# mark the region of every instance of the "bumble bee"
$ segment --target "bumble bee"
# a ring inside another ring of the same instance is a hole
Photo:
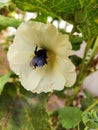
[[[46,63],[47,65],[47,59],[46,61],[47,57],[47,50],[43,49],[39,50],[36,49],[39,47],[36,46],[34,53],[35,55],[31,61],[30,64],[31,68],[33,65],[34,68],[39,67],[41,67],[45,65]]]

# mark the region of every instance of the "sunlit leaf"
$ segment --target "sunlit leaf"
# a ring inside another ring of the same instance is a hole
[[[9,4],[5,2],[4,4],[4,2],[0,2],[0,9],[4,7],[9,5]]]
[[[75,128],[76,124],[77,126],[81,120],[81,118],[82,110],[81,112],[79,108],[71,107],[63,107],[65,108],[61,108],[58,110],[59,116],[59,120],[62,126],[67,129],[74,128]]]
[[[30,0],[32,1],[24,0],[25,1],[17,0],[12,0],[13,2],[14,3],[15,3],[17,7],[24,11],[28,11],[30,12],[34,11],[32,12],[37,11],[38,12],[42,10],[45,10],[44,8],[42,9],[43,3],[39,0],[40,1],[35,0],[37,1]],[[22,5],[22,6],[21,7],[21,5]]]
[[[84,24],[80,24],[78,25],[78,29],[81,31],[85,38],[86,37],[87,39],[88,35],[90,37],[97,36],[98,34],[98,25],[95,20],[96,19],[98,18],[98,10],[97,6],[98,4],[98,0],[93,0],[92,2],[91,0],[89,4],[85,4],[85,7],[87,11],[86,12],[86,20],[85,18]]]
[[[24,0],[24,2],[23,2],[20,0],[12,0],[13,2],[14,3],[15,3],[18,8],[24,11],[35,12],[44,12],[44,14],[48,14],[56,17],[63,17],[61,18],[66,19],[66,18],[65,14],[66,15],[72,16],[71,15],[78,6],[80,6],[79,1],[77,0],[73,1],[73,0],[68,1],[70,0],[36,0],[32,1],[34,0],[28,1],[29,0]]]
[[[0,26],[2,27],[6,27],[4,28],[8,27],[8,26],[17,28],[21,22],[21,21],[18,20],[14,18],[8,17],[7,17],[0,15]]]
[[[4,87],[4,86],[8,81],[11,74],[10,72],[0,77],[0,95],[2,91]]]

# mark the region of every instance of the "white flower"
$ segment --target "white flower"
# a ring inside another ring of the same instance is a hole
[[[9,63],[12,70],[19,76],[21,83],[24,87],[26,89],[36,93],[47,92],[55,90],[62,90],[65,86],[69,87],[73,85],[76,79],[76,76],[75,67],[72,63],[68,57],[68,56],[72,54],[72,50],[71,52],[72,47],[70,42],[69,41],[68,35],[59,33],[55,26],[51,24],[50,23],[46,24],[39,22],[25,22],[27,23],[22,23],[17,30],[13,44],[9,47],[8,55],[7,53]],[[36,54],[40,53],[38,52],[41,52],[40,56]]]

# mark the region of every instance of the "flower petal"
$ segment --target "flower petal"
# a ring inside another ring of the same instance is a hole
[[[52,40],[58,33],[58,32],[55,26],[49,23],[47,24],[42,23],[38,22],[40,23],[36,22],[31,22],[33,33],[33,37],[35,40],[37,45],[41,48],[46,48],[47,50],[51,48],[51,46],[54,46],[50,44]]]
[[[30,58],[31,54],[28,52],[24,52],[26,51],[23,52],[19,53],[21,52],[17,53],[19,52],[14,52],[13,55],[10,56],[10,54],[8,54],[8,59],[10,62],[9,61],[10,66],[15,73],[19,75],[21,70],[23,67],[24,66],[30,63]],[[17,57],[18,57],[18,58],[17,59]]]
[[[20,73],[21,68],[26,64],[28,64],[30,61],[31,55],[32,57],[32,52],[35,52],[31,50],[34,50],[33,45],[32,47],[28,45],[30,44],[25,44],[25,42],[23,47],[22,43],[21,41],[19,45],[15,43],[11,45],[7,54],[8,59],[10,66],[15,73],[19,75]]]
[[[20,79],[21,82],[24,87],[28,90],[30,90],[30,91],[35,89],[38,85],[41,79],[44,77],[45,73],[46,70],[41,68],[39,68],[33,69],[26,66],[26,67],[21,70]]]
[[[66,79],[66,81],[67,81],[65,85],[67,86],[65,87],[70,87],[75,83],[76,79],[77,76],[75,71],[71,72],[67,75],[68,74],[64,75]]]
[[[38,93],[45,92],[49,92],[55,90],[62,90],[64,87],[65,81],[66,83],[65,79],[61,73],[57,71],[53,72],[49,71],[51,72],[47,72],[44,76],[35,90],[32,90],[32,92],[37,92]]]
[[[16,34],[15,41],[18,37],[21,41],[22,40],[26,41],[26,43],[38,45],[40,48],[47,48],[51,46],[50,43],[54,36],[55,37],[58,33],[58,32],[55,26],[51,24],[50,23],[46,24],[39,22],[29,22],[25,23],[22,23],[19,27]]]
[[[52,43],[54,52],[57,54],[55,55],[64,56],[65,58],[72,54],[72,49],[71,51],[72,48],[71,43],[69,41],[68,35],[64,34],[63,36],[60,32],[53,40]],[[55,46],[55,51],[54,49]]]
[[[34,34],[34,32],[30,23],[28,22],[26,23],[22,23],[18,28],[15,36],[14,43],[16,43],[22,47],[23,50],[23,47],[29,44],[29,46],[30,46],[33,47],[31,46],[35,47],[35,41],[36,43],[35,39],[36,40],[33,34]]]
[[[65,78],[66,82],[65,86],[67,87],[71,87],[75,82],[76,80],[76,76],[75,67],[72,62],[68,59],[64,60],[66,59],[62,59],[58,58],[58,62],[57,60],[58,64],[57,67],[60,72],[62,73]]]

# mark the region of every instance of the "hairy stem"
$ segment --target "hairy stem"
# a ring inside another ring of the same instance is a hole
[[[78,74],[77,84],[80,82],[84,74],[85,73],[83,73],[86,67],[85,61],[86,59],[86,57],[91,46],[93,42],[94,38],[89,38],[86,46],[83,58],[81,63],[79,75]]]
[[[93,48],[92,52],[88,61],[86,65],[87,66],[88,66],[98,51],[98,37],[97,37]]]
[[[98,98],[94,103],[89,106],[83,113],[84,114],[89,111],[95,106],[98,104]]]

